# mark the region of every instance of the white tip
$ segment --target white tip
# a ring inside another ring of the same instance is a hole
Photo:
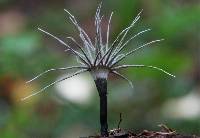
[[[67,50],[63,50],[66,52],[70,51],[70,49],[65,49]]]
[[[138,14],[137,16],[141,16],[140,15],[143,11],[143,9],[141,9],[141,10]]]
[[[22,101],[24,101],[37,94],[38,93],[34,93],[26,97],[19,99]]]
[[[75,17],[66,9],[63,10],[68,13],[71,17]]]
[[[38,27],[38,30],[45,33],[47,32],[42,29]]]
[[[24,82],[27,84],[31,82],[33,80],[29,80],[29,81]]]
[[[175,74],[174,76],[173,74],[172,77],[176,78]]]

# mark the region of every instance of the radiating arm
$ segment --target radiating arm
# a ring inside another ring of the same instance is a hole
[[[64,11],[68,13],[70,16],[69,18],[71,21],[75,26],[78,30],[79,32],[79,36],[84,44],[85,47],[88,53],[88,55],[90,58],[91,60],[92,58],[92,51],[95,51],[95,48],[93,44],[92,43],[90,38],[84,30],[85,29],[81,28],[76,19],[68,10],[64,9]]]
[[[87,54],[78,42],[72,37],[66,37],[75,43],[76,45],[81,51],[85,57],[88,62],[89,62],[90,66],[92,65],[92,58],[89,58],[87,55]]]
[[[71,19],[72,22],[77,28],[80,32],[81,33],[85,36],[88,42],[91,47],[91,48],[95,48],[91,46],[93,46],[92,42],[90,38],[84,30],[84,29],[79,26],[77,20],[76,19],[68,10],[64,9],[64,11],[68,13],[70,16],[72,20]]]
[[[71,50],[71,52],[75,55],[73,56],[78,56],[85,64],[89,65],[89,63],[87,63],[87,62],[83,57],[83,55],[73,49],[63,41],[57,37],[52,34],[48,32],[43,30],[44,29],[39,28],[37,29],[44,33],[50,36],[58,41],[69,49]]]
[[[131,87],[132,88],[134,88],[133,83],[127,78],[118,72],[116,71],[112,71],[112,73],[127,81]]]
[[[154,40],[150,42],[144,44],[133,50],[132,50],[124,55],[124,56],[117,60],[116,62],[112,63],[111,63],[110,67],[112,67],[116,64],[118,63],[125,58],[130,55],[143,48],[150,45],[151,44],[162,41],[165,39],[160,39],[158,40]]]
[[[113,13],[112,11],[108,22],[107,33],[106,46],[106,52],[108,50],[109,40],[110,30],[110,26],[112,18]]]
[[[127,34],[132,27],[134,27],[135,23],[140,19],[140,15],[142,12],[143,11],[139,12],[139,13],[132,22],[129,29],[126,30],[119,43],[116,48],[115,47],[114,54],[118,49],[118,47],[119,49],[122,44]]]
[[[131,40],[144,33],[151,30],[152,29],[148,29],[141,31],[133,36],[124,43],[113,55],[109,60],[107,64],[108,65],[109,65],[113,62],[116,57],[125,47]]]
[[[111,57],[112,57],[116,50],[117,48],[118,50],[118,48],[122,43],[125,37],[129,30],[133,27],[135,23],[139,20],[141,12],[143,11],[141,9],[141,11],[134,19],[130,25],[119,33],[116,38],[113,42],[111,46],[111,49],[107,55],[108,55],[106,61],[106,65],[107,63]],[[119,42],[117,46],[116,45],[119,40],[121,41]],[[120,39],[121,35],[123,37]],[[114,53],[113,51],[114,49]]]
[[[116,70],[118,70],[124,68],[135,67],[136,68],[143,67],[155,69],[160,71],[172,77],[176,77],[175,76],[168,72],[158,67],[145,65],[123,65],[121,66],[114,67],[111,69]]]
[[[82,69],[84,70],[80,70],[76,72],[71,75],[66,77],[53,82],[50,84],[44,87],[40,90],[36,92],[35,92],[32,94],[21,99],[21,101],[23,101],[29,98],[38,94],[42,92],[51,86],[55,84],[65,80],[72,77],[87,71],[87,69]]]
[[[93,48],[92,43],[91,45],[87,39],[87,37],[85,37],[85,36],[82,30],[83,30],[78,24],[76,20],[74,19],[76,18],[69,17],[73,24],[75,25],[79,32],[79,36],[81,39],[87,51],[90,58],[92,58],[92,51],[94,51],[94,46]]]
[[[75,69],[87,69],[87,67],[81,66],[70,66],[72,67],[58,68],[53,68],[45,71],[36,76],[32,79],[26,82],[27,83],[29,83],[33,81],[46,74],[52,71],[62,70]]]
[[[102,57],[101,48],[103,46],[102,41],[102,34],[100,33],[102,33],[101,29],[101,25],[102,17],[100,15],[101,10],[102,2],[101,2],[98,7],[96,11],[95,18],[95,25],[96,31],[95,40],[96,54],[99,53],[98,59],[99,58],[101,58]],[[100,50],[100,54],[99,52]]]

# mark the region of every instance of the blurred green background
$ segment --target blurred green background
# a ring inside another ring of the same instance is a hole
[[[99,129],[99,101],[96,89],[89,73],[84,74],[54,86],[48,89],[44,92],[25,101],[21,102],[20,99],[28,95],[69,72],[53,72],[29,84],[24,83],[28,80],[47,69],[59,67],[64,67],[77,64],[75,59],[68,52],[63,52],[64,48],[57,42],[38,31],[36,27],[41,27],[66,40],[66,36],[73,36],[78,39],[78,33],[70,22],[67,15],[63,9],[65,8],[71,11],[77,18],[82,26],[91,37],[94,35],[94,16],[97,6],[100,1],[90,0],[63,0],[57,1],[49,0],[45,1],[37,0],[0,0],[0,138],[22,138],[35,137],[39,138],[60,137],[72,138],[91,135],[98,133]],[[133,81],[134,87],[133,91],[126,82],[112,75],[111,74],[108,87],[109,113],[109,129],[116,128],[119,120],[119,114],[122,113],[122,122],[120,127],[129,130],[136,132],[140,132],[144,129],[155,130],[159,130],[157,125],[162,123],[179,132],[200,135],[200,2],[197,0],[108,0],[103,2],[102,12],[104,15],[103,26],[105,31],[109,14],[114,11],[111,33],[111,39],[112,41],[120,30],[127,26],[142,8],[143,9],[142,18],[131,31],[130,35],[138,32],[147,28],[152,28],[151,32],[147,33],[131,42],[127,49],[136,48],[139,44],[147,42],[151,40],[164,38],[166,40],[140,51],[136,54],[129,57],[125,62],[131,64],[140,64],[153,65],[161,67],[177,76],[173,79],[168,76],[157,71],[149,69],[130,69],[123,72]]]

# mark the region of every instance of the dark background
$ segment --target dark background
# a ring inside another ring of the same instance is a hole
[[[71,11],[77,18],[82,26],[92,38],[94,35],[94,15],[99,2],[94,0],[65,0],[55,1],[51,0],[47,1],[35,0],[0,0],[0,137],[4,138],[51,137],[63,137],[72,138],[90,135],[98,133],[99,127],[99,108],[98,95],[90,74],[86,73],[63,83],[54,86],[40,94],[22,102],[19,100],[26,96],[48,84],[67,72],[54,72],[39,79],[30,84],[25,84],[25,82],[33,77],[33,76],[50,68],[63,67],[77,64],[69,53],[63,52],[64,48],[57,42],[38,31],[36,27],[41,27],[64,39],[71,35],[78,39],[78,33],[70,22],[67,14],[63,9],[65,8]],[[200,47],[200,2],[197,0],[108,0],[103,2],[102,12],[104,15],[103,26],[106,30],[107,21],[112,10],[114,12],[111,32],[111,40],[113,40],[119,31],[128,25],[141,9],[143,9],[142,17],[130,33],[133,34],[147,28],[152,28],[151,32],[147,33],[131,42],[127,49],[135,48],[140,44],[151,40],[164,38],[166,40],[147,48],[128,58],[126,62],[132,64],[139,64],[154,65],[160,67],[176,75],[175,79],[168,76],[157,71],[149,69],[130,69],[123,72],[133,81],[134,87],[133,91],[126,82],[114,76],[110,76],[108,88],[109,94],[109,128],[116,128],[119,120],[119,114],[122,113],[122,128],[138,132],[144,129],[158,130],[157,125],[163,123],[181,133],[187,133],[200,135]]]

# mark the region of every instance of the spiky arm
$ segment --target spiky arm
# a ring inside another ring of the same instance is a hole
[[[131,87],[132,89],[133,87],[133,83],[127,78],[123,75],[116,71],[112,71],[112,73],[121,78],[128,82]]]
[[[110,67],[112,67],[128,56],[143,48],[157,42],[163,41],[165,39],[161,39],[157,40],[154,40],[144,44],[133,50],[131,50],[131,51],[127,53],[122,57],[115,62],[114,63],[110,63]]]
[[[66,37],[75,43],[76,45],[81,51],[90,65],[91,67],[92,65],[92,60],[88,58],[90,57],[87,56],[87,54],[78,42],[72,37]]]
[[[125,45],[126,47],[128,43],[135,38],[140,35],[151,30],[152,29],[147,29],[142,31],[141,31],[133,36],[129,39],[117,50],[116,51],[113,55],[109,60],[107,64],[108,64],[108,65],[114,61],[117,56],[125,47]]]
[[[48,85],[44,87],[40,90],[36,92],[35,92],[32,94],[21,99],[23,101],[29,98],[38,94],[42,92],[51,86],[55,84],[70,78],[77,75],[87,71],[87,69],[83,69],[81,70],[80,70],[76,72],[69,76],[63,78],[55,81]]]
[[[122,65],[120,66],[115,67],[111,68],[114,70],[118,70],[124,68],[128,68],[132,67],[139,68],[145,67],[146,68],[151,68],[162,72],[172,77],[176,77],[175,76],[168,72],[163,69],[162,69],[158,67],[145,65]]]
[[[142,12],[141,10],[139,13],[132,22],[129,29],[126,30],[119,43],[115,49],[113,54],[115,54],[115,52],[119,49],[123,42],[127,34],[132,27],[134,27],[135,23],[140,19],[140,15]]]
[[[83,57],[83,55],[73,49],[63,41],[57,37],[50,33],[40,28],[37,29],[44,33],[50,36],[58,41],[69,49],[70,49],[70,50],[74,55],[75,56],[80,58],[85,64],[89,65],[89,64]]]
[[[71,17],[69,17],[72,22],[77,28],[84,38],[84,39],[80,38],[85,41],[86,40],[88,43],[90,47],[90,48],[94,50],[94,48],[92,42],[90,38],[83,28],[80,27],[76,19],[68,10],[64,9],[64,11],[68,13],[70,16]]]
[[[30,80],[25,83],[29,83],[33,81],[46,74],[53,71],[63,70],[74,69],[87,69],[87,67],[81,66],[72,66],[72,67],[58,68],[53,68],[45,71],[36,76]]]
[[[108,22],[107,33],[106,37],[107,35],[106,40],[106,52],[108,49],[109,41],[110,27],[111,22],[113,13],[112,11]]]
[[[106,65],[109,60],[120,46],[122,43],[125,37],[129,31],[139,19],[140,17],[140,15],[142,11],[134,18],[134,19],[130,25],[131,26],[129,26],[123,30],[118,34],[116,38],[113,42],[111,46],[112,47],[108,54],[107,58],[105,64],[106,62]],[[121,41],[119,42],[117,46],[116,45],[119,40]],[[123,37],[120,39],[121,35]],[[113,51],[114,49],[114,53]],[[117,48],[114,48],[115,47]]]

